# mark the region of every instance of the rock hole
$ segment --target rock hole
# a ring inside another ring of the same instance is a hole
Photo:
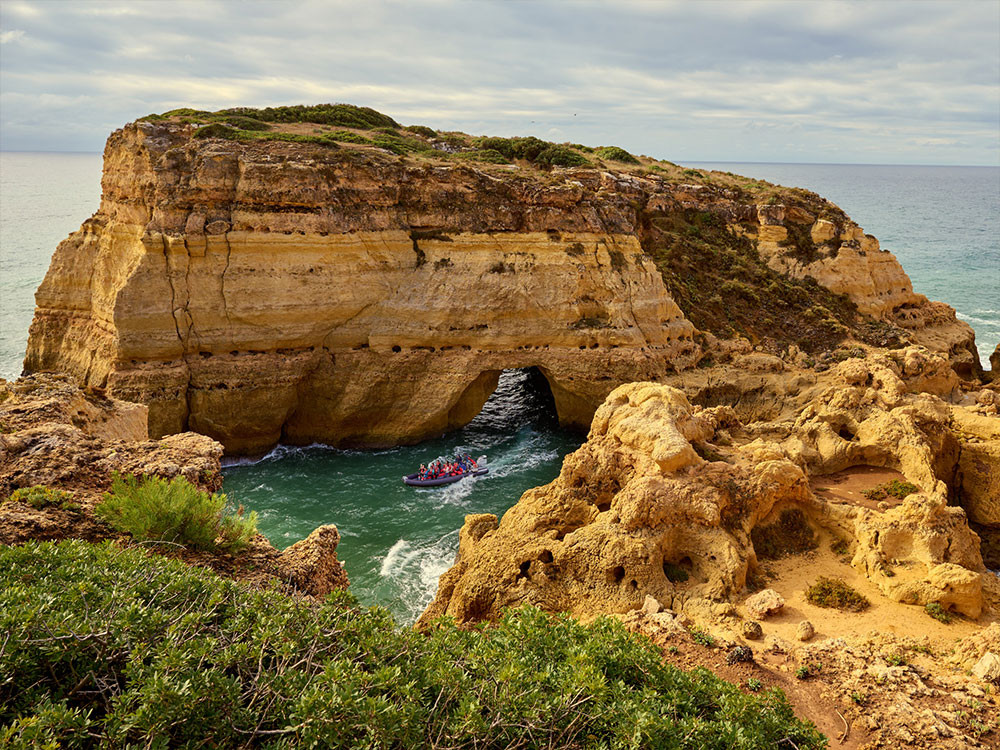
[[[855,434],[845,425],[840,427],[838,431],[838,435],[844,440],[851,441],[855,439]]]
[[[605,501],[603,502],[597,503],[597,508],[599,512],[605,512],[611,509],[611,501]]]
[[[529,578],[528,574],[531,562],[530,560],[521,563],[519,567],[519,572],[515,577],[515,581],[524,578]]]
[[[543,550],[541,554],[539,555],[538,560],[543,563],[553,563],[553,555],[551,551],[547,550]]]
[[[615,582],[620,582],[624,579],[625,575],[625,570],[623,566],[617,566],[611,570],[611,576]]]
[[[391,350],[395,353],[400,353],[402,348],[398,345],[394,345]]]

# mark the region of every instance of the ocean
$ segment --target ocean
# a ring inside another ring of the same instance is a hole
[[[338,555],[346,565],[353,593],[364,603],[386,606],[400,622],[411,623],[433,596],[439,576],[453,561],[464,516],[471,513],[504,513],[526,489],[546,483],[558,474],[563,457],[579,445],[581,436],[558,429],[544,388],[527,371],[509,371],[479,417],[461,431],[420,445],[376,452],[339,451],[317,446],[302,448],[279,447],[256,463],[238,462],[225,467],[225,490],[233,500],[259,513],[259,527],[279,549],[296,542],[322,523],[336,523],[343,537]],[[899,258],[919,292],[952,305],[974,328],[983,365],[1000,338],[1000,168],[726,163],[693,163],[685,166],[718,169],[813,190],[832,200]],[[0,376],[11,379],[19,374],[33,308],[33,293],[43,276],[54,248],[99,206],[101,158],[98,154],[39,154],[0,152]],[[433,491],[403,487],[399,477],[420,465],[456,451],[488,455],[492,474]]]

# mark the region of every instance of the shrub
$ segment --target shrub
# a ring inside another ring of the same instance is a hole
[[[606,146],[594,149],[594,152],[597,157],[605,160],[621,162],[622,163],[638,165],[640,163],[637,158],[622,148],[614,146]]]
[[[840,579],[821,577],[807,591],[807,600],[813,604],[821,607],[834,608],[845,611],[860,612],[868,608],[871,604],[867,599]]]
[[[437,132],[433,129],[429,127],[421,125],[411,125],[405,127],[404,130],[420,135],[427,138],[437,138]]]
[[[801,510],[795,508],[782,511],[776,523],[755,527],[751,532],[751,538],[756,554],[762,559],[777,559],[788,555],[801,553],[817,547],[816,537]]]
[[[940,603],[932,602],[925,605],[925,612],[933,618],[945,624],[949,624],[953,621],[954,617],[953,615],[942,607]]]
[[[514,138],[483,137],[476,140],[475,144],[478,150],[491,150],[500,153],[508,160],[523,159],[537,165],[558,166],[578,166],[588,164],[588,160],[580,153],[567,146],[563,146],[544,141],[535,137],[530,136]]]
[[[235,139],[237,131],[233,128],[224,124],[216,122],[199,128],[194,132],[193,138],[216,138]]]
[[[44,485],[36,485],[29,488],[21,488],[16,490],[8,497],[6,501],[23,503],[36,509],[55,508],[72,512],[80,512],[80,505],[73,501],[73,494],[69,492],[50,488]]]
[[[227,497],[223,494],[212,494],[201,491],[182,478],[175,478],[169,481],[158,477],[132,477],[115,474],[111,491],[96,508],[96,515],[119,531],[129,533],[134,539],[172,542],[203,550],[215,549],[217,545],[223,549],[237,551],[245,546],[256,532],[256,512],[244,517],[242,508],[234,513],[227,510]]]
[[[881,501],[892,497],[902,500],[910,494],[918,492],[919,488],[914,484],[904,481],[894,479],[864,491],[863,495],[870,500],[875,501]]]
[[[418,747],[483,748],[530,747],[608,748],[649,747],[762,750],[792,743],[801,750],[825,748],[825,740],[811,724],[798,720],[780,690],[749,695],[700,668],[687,673],[665,663],[657,649],[609,617],[587,626],[529,608],[507,614],[494,628],[463,630],[446,619],[425,633],[397,629],[384,609],[360,610],[345,591],[313,603],[289,598],[274,590],[253,590],[182,563],[136,550],[73,541],[0,548],[0,627],[6,635],[0,664],[0,745],[85,747],[99,740],[106,747],[147,746],[154,737],[156,747]]]

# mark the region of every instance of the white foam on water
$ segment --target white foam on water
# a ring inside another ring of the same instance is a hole
[[[449,569],[454,560],[458,544],[458,530],[454,530],[435,540],[416,542],[400,539],[389,549],[380,566],[379,575],[391,586],[395,598],[403,605],[406,615],[404,624],[412,624],[434,598],[440,576]]]
[[[961,320],[972,323],[977,323],[989,326],[996,326],[999,322],[996,320],[992,320],[962,313],[963,312],[956,312],[956,317]]]

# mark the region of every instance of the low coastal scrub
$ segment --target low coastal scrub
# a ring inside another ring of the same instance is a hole
[[[640,163],[637,158],[627,151],[619,147],[613,146],[606,146],[604,147],[599,147],[593,150],[595,155],[600,159],[635,165]]]
[[[483,137],[476,140],[476,148],[481,151],[493,151],[501,154],[508,160],[523,159],[540,166],[560,166],[565,167],[586,165],[590,163],[584,155],[569,147],[545,141],[532,136],[512,138],[492,137]]]
[[[816,606],[839,609],[844,611],[859,612],[863,611],[869,607],[870,603],[865,597],[841,580],[836,578],[820,577],[807,591],[807,600]]]
[[[256,533],[257,513],[244,516],[241,508],[234,512],[229,511],[226,495],[201,491],[182,478],[167,480],[157,477],[137,477],[115,475],[111,490],[96,508],[96,515],[117,530],[127,533],[138,541],[160,541],[184,545],[199,550],[219,549],[232,552],[241,550]]]
[[[384,609],[361,610],[348,594],[340,591],[319,604],[292,599],[274,590],[255,590],[141,550],[71,541],[0,548],[0,627],[5,635],[0,661],[0,746],[26,747],[146,746],[153,737],[157,747],[629,748],[646,747],[715,749],[824,748],[827,742],[811,724],[797,720],[782,693],[772,689],[751,696],[700,668],[687,673],[664,663],[658,650],[608,618],[587,626],[529,608],[510,613],[494,627],[461,630],[446,620],[425,633],[398,629]]]
[[[765,343],[777,351],[793,342],[806,353],[820,352],[838,347],[850,330],[858,330],[863,321],[854,304],[846,296],[833,293],[810,276],[803,280],[794,279],[769,267],[750,239],[731,229],[724,218],[711,212],[689,209],[682,211],[643,210],[640,216],[642,224],[640,239],[644,250],[655,262],[669,293],[696,327],[722,337],[743,336],[755,343]],[[872,330],[872,336],[881,340],[886,334]]]

